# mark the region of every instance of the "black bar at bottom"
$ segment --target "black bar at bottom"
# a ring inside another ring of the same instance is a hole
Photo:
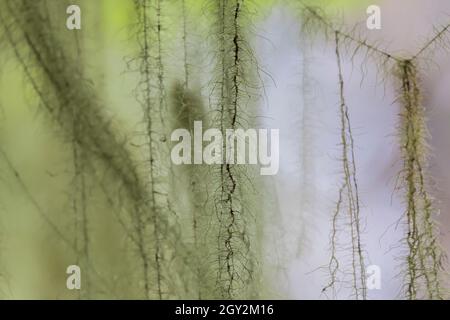
[[[176,319],[180,320],[199,319],[308,319],[322,318],[325,316],[336,317],[342,316],[346,319],[353,316],[358,319],[378,317],[382,320],[388,317],[398,316],[403,319],[409,316],[415,316],[422,311],[435,314],[447,314],[450,310],[450,301],[327,301],[269,300],[254,301],[240,300],[232,301],[210,300],[194,301],[190,300],[144,301],[131,300],[119,301],[112,300],[104,301],[22,301],[13,300],[0,302],[0,307],[4,311],[9,308],[15,316],[30,312],[34,316],[41,313],[46,316],[51,315],[60,315],[59,319],[65,319],[67,315],[71,317],[78,317],[82,319],[97,314],[103,318],[108,317],[130,319]]]

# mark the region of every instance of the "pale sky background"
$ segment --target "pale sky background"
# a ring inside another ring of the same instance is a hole
[[[264,124],[273,128],[280,128],[280,174],[275,178],[276,192],[279,200],[284,240],[269,241],[274,247],[283,246],[283,275],[275,281],[277,287],[290,298],[299,299],[327,298],[320,293],[327,280],[326,272],[317,268],[327,264],[329,257],[328,251],[331,216],[337,196],[340,174],[338,158],[339,154],[338,81],[334,50],[332,45],[317,40],[309,51],[309,71],[314,87],[310,131],[313,136],[310,161],[313,167],[314,184],[310,186],[315,198],[315,205],[304,212],[299,212],[302,178],[299,173],[302,161],[301,155],[300,132],[302,116],[302,61],[304,52],[299,33],[300,25],[297,18],[290,9],[278,5],[257,31],[262,33],[257,48],[263,67],[273,79],[266,78],[265,84],[268,102],[264,109]],[[345,57],[344,70],[347,103],[350,109],[352,125],[355,135],[357,166],[361,200],[363,207],[361,215],[364,228],[363,242],[367,253],[366,263],[381,266],[382,290],[369,290],[369,299],[391,299],[400,297],[402,277],[398,277],[403,251],[398,243],[404,235],[402,225],[395,226],[404,211],[401,193],[394,193],[395,177],[400,168],[396,134],[399,106],[394,103],[395,97],[391,81],[384,86],[376,86],[377,76],[375,65],[369,60],[364,80],[361,86],[360,58],[356,58],[353,65]],[[434,26],[438,27],[450,20],[450,2],[443,0],[388,0],[370,2],[381,7],[382,29],[370,31],[365,28],[367,3],[349,10],[336,12],[344,17],[344,25],[350,28],[359,21],[361,33],[391,52],[399,54],[412,55],[429,38],[434,35]],[[431,169],[436,182],[434,193],[439,200],[436,205],[440,210],[441,240],[448,255],[450,247],[450,202],[448,190],[450,183],[450,95],[448,88],[450,76],[448,56],[438,49],[439,54],[429,56],[440,68],[425,68],[427,74],[422,74],[424,100],[428,113],[430,130],[432,134],[431,147],[435,154],[431,161]],[[338,296],[347,299],[348,292],[344,287]],[[302,250],[296,249],[300,242],[306,244]]]

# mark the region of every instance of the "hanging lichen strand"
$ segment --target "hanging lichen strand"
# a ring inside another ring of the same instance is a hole
[[[176,207],[182,228],[181,232],[189,247],[189,254],[183,262],[186,267],[183,276],[186,288],[184,296],[193,299],[206,299],[214,297],[214,272],[213,265],[210,260],[213,246],[207,237],[211,215],[206,204],[208,200],[208,175],[207,166],[198,164],[194,165],[185,165],[172,167],[171,191],[173,202]],[[179,24],[175,25],[181,41],[176,43],[178,49],[172,49],[172,52],[178,52],[178,56],[183,65],[177,76],[182,80],[175,80],[170,89],[170,100],[169,109],[172,132],[177,129],[187,129],[193,138],[194,134],[194,121],[201,121],[206,128],[208,122],[199,87],[195,88],[193,84],[198,81],[199,75],[190,70],[195,68],[191,59],[189,43],[194,40],[189,36],[197,27],[188,23],[191,11],[187,4],[187,0],[176,2],[178,12],[181,17]],[[185,275],[188,268],[189,276]]]
[[[343,174],[343,181],[339,191],[338,201],[332,218],[331,243],[331,255],[328,267],[331,279],[327,286],[322,290],[325,294],[329,288],[333,290],[333,296],[336,297],[335,287],[338,281],[338,272],[342,272],[346,273],[345,267],[338,257],[338,229],[350,236],[351,264],[350,273],[352,288],[352,293],[356,299],[367,299],[367,294],[365,268],[363,251],[361,243],[360,208],[360,204],[357,179],[354,146],[354,142],[350,120],[349,110],[345,99],[344,82],[340,49],[340,42],[339,33],[335,32],[335,51],[338,70],[339,92],[339,110],[341,125],[340,140],[342,151],[341,159]],[[347,214],[343,219],[342,212],[345,209]]]
[[[407,235],[406,240],[409,250],[406,260],[406,275],[405,294],[410,299],[422,298],[435,299],[442,299],[439,276],[441,269],[441,253],[438,243],[436,228],[433,218],[435,212],[430,195],[427,190],[428,151],[427,146],[428,132],[425,121],[425,114],[422,102],[416,67],[412,60],[405,60],[398,63],[398,68],[396,74],[400,81],[400,87],[399,91],[401,106],[400,142],[402,147],[403,169],[401,176],[406,196],[406,205]]]
[[[249,226],[244,226],[250,215],[248,211],[244,214],[243,210],[245,205],[241,197],[245,182],[245,166],[239,167],[225,161],[214,175],[216,182],[214,208],[218,220],[217,241],[218,246],[217,293],[218,297],[227,298],[245,297],[245,293],[249,288],[249,283],[252,279],[251,260],[254,258],[250,249],[250,241]],[[235,129],[240,128],[247,123],[244,116],[250,93],[248,81],[246,77],[251,51],[245,40],[242,25],[246,12],[245,1],[239,0],[217,0],[214,5],[214,13],[216,17],[217,64],[214,94],[216,98],[215,108],[216,112],[215,122],[224,134],[227,129]],[[231,144],[223,142],[222,155],[229,159],[235,157],[225,146]]]
[[[188,11],[186,5],[186,0],[182,0],[181,4],[182,24],[182,36],[183,46],[184,74],[184,85],[185,89],[189,88],[189,61],[188,42],[189,44],[188,37]]]
[[[72,205],[74,213],[74,223],[75,245],[77,251],[82,253],[83,257],[77,257],[77,265],[84,269],[90,262],[90,243],[89,228],[87,180],[86,177],[86,158],[84,150],[78,146],[77,141],[80,140],[84,131],[83,127],[83,123],[79,117],[79,113],[74,110],[72,127],[72,143],[73,170],[74,174],[72,184]],[[74,33],[73,46],[76,51],[77,64],[81,69],[84,65],[83,48],[84,44],[82,40],[84,34]],[[89,273],[85,273],[83,290],[80,290],[80,299],[89,299],[91,294],[91,278]],[[62,2],[60,4],[64,6],[66,4]],[[63,24],[63,20],[59,23]],[[84,256],[85,264],[83,260]]]
[[[210,250],[212,246],[209,241],[205,241],[205,236],[207,233],[210,216],[206,210],[208,179],[206,167],[201,165],[189,165],[179,167],[174,173],[173,192],[178,193],[183,192],[187,197],[186,203],[180,204],[180,212],[185,218],[185,223],[192,228],[185,228],[185,239],[192,239],[191,259],[188,260],[193,269],[193,280],[191,286],[192,298],[199,299],[205,299],[213,297],[212,293],[213,281],[212,283],[213,275],[209,263]],[[204,125],[206,119],[202,102],[200,96],[185,88],[184,83],[176,82],[171,92],[171,97],[172,101],[171,106],[172,122],[174,130],[180,128],[186,128],[194,135],[193,127],[194,121],[203,121]]]
[[[150,173],[148,173],[151,183],[147,183],[151,188],[154,181],[153,175],[154,163],[151,159],[154,150],[153,143],[153,139],[151,135],[153,121],[151,115],[152,95],[151,71],[152,65],[150,55],[150,36],[152,29],[151,21],[148,13],[149,7],[149,0],[136,0],[135,3],[138,16],[138,22],[137,39],[139,43],[141,51],[139,55],[139,71],[142,78],[137,91],[139,95],[138,100],[142,106],[144,115],[148,141],[147,147],[149,151],[150,159],[148,165]],[[150,260],[151,254],[149,249],[146,244],[148,230],[145,222],[148,218],[138,218],[137,225],[137,241],[139,253],[141,257],[144,276],[144,284],[145,296],[147,299],[152,298],[151,287],[157,288],[158,296],[161,299],[161,272],[159,252],[159,236],[151,237],[155,245],[155,252],[154,254],[156,266],[155,275],[156,280],[152,282],[150,271],[151,265]],[[151,216],[155,217],[154,203],[150,203],[149,207],[152,211],[143,216]],[[158,232],[158,226],[154,225],[155,232]],[[154,194],[152,194],[150,199],[154,200]],[[156,284],[154,287],[152,283]]]
[[[146,268],[147,278],[146,286],[147,298],[156,298],[160,299],[170,297],[168,280],[169,276],[168,271],[164,265],[164,244],[168,226],[166,222],[171,213],[167,195],[168,190],[167,183],[165,178],[169,171],[168,163],[166,159],[166,135],[164,125],[165,103],[164,80],[164,68],[162,60],[162,38],[161,1],[136,0],[135,5],[138,16],[138,23],[137,38],[140,48],[140,52],[138,56],[138,69],[141,79],[136,91],[137,100],[141,104],[144,116],[144,130],[146,139],[145,143],[147,151],[143,168],[144,173],[147,177],[147,199],[149,210],[141,223],[144,234],[150,235],[153,248],[142,248],[142,254],[146,257],[154,257],[151,264],[154,268],[153,278],[151,276],[148,264]],[[148,226],[145,221],[152,221]]]

